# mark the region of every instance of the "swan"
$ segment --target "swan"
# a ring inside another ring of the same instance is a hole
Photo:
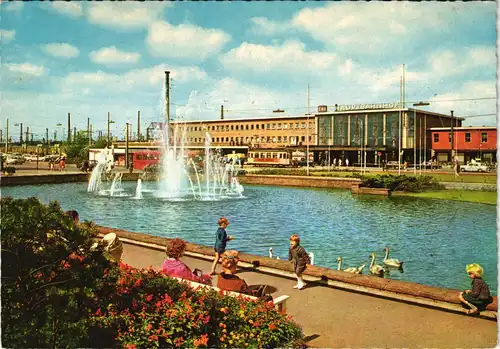
[[[384,264],[388,266],[397,268],[401,268],[404,262],[400,261],[397,259],[389,259],[389,251],[390,251],[388,247],[385,247],[385,256],[383,262]]]
[[[269,258],[273,259],[271,258],[273,258],[273,249],[271,246],[269,249]],[[279,256],[275,256],[277,257],[275,258],[279,260],[280,258]]]
[[[379,277],[383,277],[384,273],[384,270],[382,266],[375,264],[375,260],[376,256],[374,252],[370,255],[371,259],[370,267],[369,269],[371,274],[379,276]]]
[[[366,265],[364,264],[358,267],[349,267],[343,270],[341,269],[343,259],[342,257],[338,257],[337,260],[338,264],[338,268],[337,270],[346,272],[351,273],[357,274],[361,274],[362,270],[364,269]]]
[[[311,252],[307,255],[309,255],[310,261],[310,265],[314,265],[314,254],[315,253]]]

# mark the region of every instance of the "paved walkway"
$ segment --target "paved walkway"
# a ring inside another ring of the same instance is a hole
[[[267,284],[276,288],[275,296],[286,294],[290,296],[287,304],[288,311],[303,328],[305,336],[309,339],[309,346],[316,347],[339,348],[343,347],[356,348],[366,347],[389,348],[420,348],[424,347],[437,348],[488,348],[495,347],[497,342],[497,322],[408,304],[349,292],[324,286],[310,284],[307,288],[300,291],[293,289],[294,280],[272,276],[254,271],[240,270],[238,274],[250,284]],[[124,243],[123,261],[135,267],[149,267],[160,268],[165,256],[163,252]],[[210,262],[190,257],[183,257],[184,262],[192,268],[198,268],[206,271],[210,271]]]

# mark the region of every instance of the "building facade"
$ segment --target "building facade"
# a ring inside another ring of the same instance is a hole
[[[351,163],[362,163],[366,155],[366,163],[370,165],[378,165],[382,160],[389,161],[398,161],[398,154],[401,150],[401,162],[407,161],[411,163],[416,159],[418,163],[430,158],[431,148],[431,140],[427,128],[451,125],[461,126],[463,119],[442,114],[409,108],[401,108],[398,103],[370,104],[340,106],[336,105],[333,111],[329,112],[327,106],[319,106],[316,115],[318,142],[314,150],[326,152],[330,158],[348,158]]]
[[[433,155],[439,162],[451,162],[453,155],[452,151],[454,152],[461,163],[466,163],[473,159],[480,159],[483,161],[492,163],[497,161],[496,157],[497,143],[497,130],[495,126],[487,127],[468,126],[466,127],[455,127],[452,131],[451,127],[438,127],[430,128],[429,132],[432,140],[431,145]]]

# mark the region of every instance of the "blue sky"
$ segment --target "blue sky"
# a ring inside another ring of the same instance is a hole
[[[36,134],[43,134],[46,127],[53,131],[58,123],[66,123],[67,113],[71,111],[73,126],[84,129],[90,116],[94,131],[105,130],[108,110],[116,122],[111,129],[114,134],[122,136],[127,120],[136,128],[137,110],[141,111],[143,130],[149,122],[162,119],[164,70],[172,71],[171,114],[178,120],[205,120],[218,118],[221,104],[226,107],[225,118],[271,116],[273,109],[283,108],[288,116],[307,113],[307,87],[309,83],[311,111],[319,105],[395,102],[399,100],[399,85],[402,63],[406,66],[406,101],[431,101],[428,110],[465,116],[467,125],[496,125],[496,99],[496,91],[496,33],[495,28],[496,2],[470,2],[466,3],[350,2],[98,2],[2,2],[0,31],[2,64],[0,69],[2,130],[8,117],[10,125],[21,122]],[[18,128],[11,127],[13,139],[18,137]]]

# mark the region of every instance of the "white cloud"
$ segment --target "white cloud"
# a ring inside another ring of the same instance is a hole
[[[270,20],[265,17],[254,17],[250,19],[252,26],[250,31],[258,35],[264,35],[271,36],[286,33],[293,29],[293,26],[286,22],[281,22]]]
[[[471,74],[471,70],[492,67],[496,66],[496,53],[494,47],[476,46],[478,47],[471,47],[458,53],[450,50],[440,51],[431,54],[428,59],[429,65],[433,73],[442,77],[462,74],[467,73]]]
[[[220,115],[220,106],[224,105],[225,113],[225,117],[229,119],[272,115],[272,110],[280,107],[296,105],[296,95],[292,93],[282,93],[255,85],[241,82],[232,78],[225,78],[217,81],[213,81],[205,90],[197,90],[192,92],[189,97],[188,103],[184,106],[177,106],[175,111],[177,120],[203,120],[218,119]],[[292,115],[297,113],[294,110],[286,110],[286,115]]]
[[[15,38],[16,32],[15,30],[10,30],[0,29],[0,41],[2,44],[6,44],[13,40]]]
[[[41,46],[42,48],[46,53],[55,57],[67,59],[78,57],[79,53],[79,49],[67,43],[51,43],[49,44],[45,44]]]
[[[74,1],[70,2],[62,1],[56,1],[49,4],[49,8],[53,9],[61,14],[72,17],[80,17],[83,13],[81,3]]]
[[[193,25],[187,24],[183,24],[175,26],[163,21],[159,21],[151,24],[147,38],[147,43],[152,54],[157,56],[172,57],[188,57],[194,59],[201,60],[205,59],[209,56],[219,52],[222,48],[230,39],[230,35],[221,30],[215,29],[208,29]]]
[[[5,65],[8,70],[10,72],[28,76],[36,77],[40,77],[46,75],[48,72],[48,68],[47,70],[44,66],[38,65],[34,65],[30,63],[21,63],[19,64],[11,63]]]
[[[443,13],[450,13],[449,9],[455,5],[429,4],[413,4],[406,2],[393,2],[381,4],[373,2],[358,3],[348,2],[335,2],[320,8],[305,8],[296,13],[290,24],[308,33],[315,39],[345,52],[370,54],[383,52],[413,45],[412,39],[429,29],[427,36],[433,31],[445,30],[447,23]],[[415,31],[415,26],[418,22],[419,31]]]
[[[297,41],[288,41],[280,46],[269,46],[244,42],[238,47],[231,50],[223,55],[220,59],[221,63],[226,67],[232,70],[249,70],[266,74],[272,71],[297,72],[297,71],[324,74],[327,70],[336,69],[335,65],[337,57],[334,53],[314,51],[306,51],[304,43]]]
[[[111,28],[128,29],[135,29],[147,27],[151,22],[162,19],[164,9],[169,6],[169,2],[137,2],[128,1],[124,2],[94,2],[89,5],[88,16],[88,22]]]
[[[89,54],[90,59],[95,63],[106,65],[111,65],[127,63],[129,64],[138,62],[140,58],[140,54],[135,52],[128,52],[119,50],[114,46],[101,48],[98,51],[94,51]]]
[[[107,95],[132,91],[136,88],[140,88],[143,91],[160,91],[165,81],[165,75],[164,71],[171,70],[171,78],[177,83],[198,82],[208,79],[206,72],[195,66],[168,66],[163,64],[147,68],[136,69],[120,74],[114,74],[105,72],[100,70],[96,72],[72,72],[62,79],[61,84],[62,91],[69,93],[79,91],[85,94],[101,95],[104,90]]]
[[[24,3],[21,1],[16,1],[12,2],[8,2],[5,6],[3,10],[3,11],[12,12],[21,12],[24,7]]]
[[[447,92],[431,98],[429,109],[437,112],[448,113],[453,110],[455,116],[461,117],[465,116],[464,125],[479,125],[492,126],[496,125],[496,99],[484,100],[485,99],[470,100],[477,98],[496,97],[496,82],[493,80],[490,81],[480,80],[478,81],[468,81],[462,84],[461,88],[454,91]],[[493,115],[485,115],[486,114],[495,114]],[[469,118],[466,116],[474,116]],[[483,115],[485,116],[476,116],[477,115]]]

